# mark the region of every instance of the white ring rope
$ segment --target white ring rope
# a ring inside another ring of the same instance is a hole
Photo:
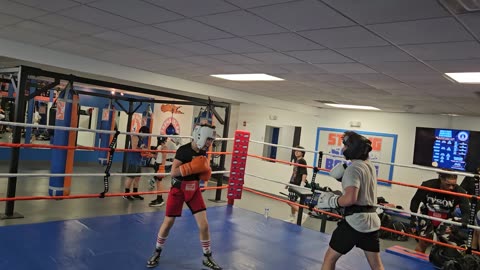
[[[56,126],[44,125],[24,123],[10,122],[0,121],[0,125],[12,126],[32,128],[41,128],[58,130],[71,131],[78,131],[96,133],[109,134],[113,135],[117,132],[114,131],[102,130],[95,130],[84,128],[78,128],[68,127]],[[158,135],[147,133],[142,133],[142,136],[149,137],[155,137],[178,138],[185,138],[192,139],[192,136],[168,135]],[[215,141],[233,141],[233,138],[216,138]],[[138,132],[119,132],[119,134],[130,135],[138,135]]]
[[[475,174],[455,171],[447,171],[439,169],[424,167],[413,165],[402,164],[385,162],[381,161],[371,160],[372,163],[378,163],[378,164],[394,166],[414,169],[421,170],[430,171],[440,173],[450,174],[455,175],[459,175],[473,177],[477,175]],[[301,151],[303,152],[307,152],[317,154],[323,151],[321,151],[302,149],[289,146],[275,144],[263,142],[262,141],[250,140],[250,142],[260,144],[282,148]],[[337,155],[323,152],[323,155],[338,158],[345,160],[344,156],[342,155]]]
[[[288,183],[280,182],[282,181],[273,180],[263,177],[247,173],[244,174],[250,176],[257,178],[271,182],[280,184],[297,188],[299,189],[311,191],[311,188],[308,188],[292,184]]]
[[[426,219],[442,222],[453,225],[458,226],[465,226],[462,223],[454,221],[444,219],[411,212],[395,208],[392,208],[376,204],[375,207],[379,207],[380,208],[397,212],[402,213],[408,214]],[[246,173],[244,174],[250,176],[254,177],[271,182],[278,183],[284,185],[292,186],[297,188],[311,191],[311,189],[295,185],[289,184],[284,183],[279,181],[273,180],[263,177]],[[468,224],[464,224],[469,228],[477,230],[480,230],[479,226],[470,225]],[[324,209],[319,209],[322,210]]]
[[[42,173],[0,173],[0,178],[13,177],[63,177],[67,176],[84,177],[104,177],[106,173],[90,173],[80,174],[74,173],[62,174]],[[110,173],[110,176],[166,176],[170,175],[170,173]],[[231,171],[212,171],[212,174],[221,174],[228,173]]]

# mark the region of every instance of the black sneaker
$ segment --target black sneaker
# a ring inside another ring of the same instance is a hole
[[[154,200],[150,202],[149,205],[149,206],[154,207],[160,207],[164,205],[166,203],[162,200]]]
[[[132,195],[133,199],[144,200],[144,197],[143,197],[139,195],[133,195],[133,197]]]
[[[221,267],[213,260],[212,255],[211,253],[207,254],[204,254],[203,265],[213,270],[222,270],[222,267]]]
[[[131,201],[132,201],[135,199],[131,196],[123,196],[124,199]]]
[[[159,263],[159,261],[162,249],[156,249],[148,261],[146,266],[147,268],[151,268],[156,267]]]

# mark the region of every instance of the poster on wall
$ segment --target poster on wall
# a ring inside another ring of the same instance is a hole
[[[56,120],[64,120],[65,110],[65,102],[63,101],[57,101],[57,103]]]
[[[138,132],[140,129],[142,125],[142,119],[143,117],[141,113],[134,113],[132,116],[131,128],[131,132]]]
[[[105,108],[103,109],[102,110],[102,121],[109,121],[110,115],[110,110],[109,108]]]
[[[394,166],[375,163],[377,161],[391,163],[395,163],[395,157],[397,141],[397,134],[380,133],[364,131],[354,131],[368,138],[372,143],[372,150],[370,153],[370,160],[373,161],[377,172],[377,177],[386,180],[392,180],[393,174]],[[342,139],[343,133],[348,130],[341,129],[323,128],[317,128],[316,147],[316,151],[322,151],[326,154],[338,155],[342,155],[342,147],[343,149]],[[325,155],[324,156],[321,167],[329,170],[339,163],[344,161],[344,158]],[[378,182],[379,185],[385,185],[390,186],[391,184],[382,182]],[[315,156],[314,164],[317,164],[317,156]]]

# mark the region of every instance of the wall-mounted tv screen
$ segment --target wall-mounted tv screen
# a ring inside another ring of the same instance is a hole
[[[451,170],[474,172],[476,167],[480,164],[480,132],[475,131],[451,129],[417,127],[416,130],[414,152],[413,164]]]

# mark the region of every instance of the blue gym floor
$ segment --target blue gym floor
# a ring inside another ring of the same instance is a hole
[[[109,269],[124,270],[146,269],[145,264],[154,247],[157,230],[164,216],[164,211],[147,213],[99,217],[82,219],[0,227],[0,269],[30,270],[76,269],[74,270]],[[266,219],[263,215],[239,208],[227,206],[220,206],[207,209],[210,226],[214,258],[226,269],[257,269],[261,270],[276,269],[320,269],[325,251],[328,246],[329,235],[318,232],[272,218]],[[184,210],[183,217],[177,219],[169,237],[159,265],[156,269],[204,269],[201,263],[202,254],[195,221],[188,210]],[[434,269],[429,263],[423,263],[383,252],[381,256],[386,269]],[[338,261],[337,269],[349,269],[353,270],[370,269],[361,250],[355,249]]]

